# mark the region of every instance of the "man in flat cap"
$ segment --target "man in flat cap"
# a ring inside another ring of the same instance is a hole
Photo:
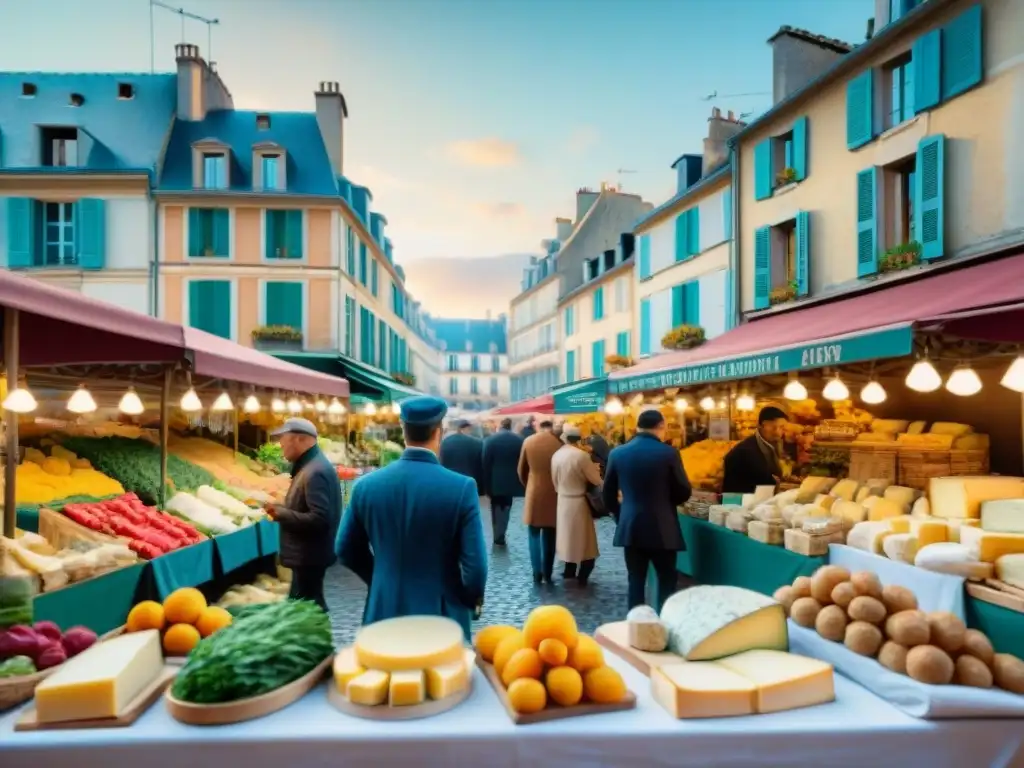
[[[439,465],[442,421],[448,409],[444,401],[434,397],[420,396],[402,401],[400,417],[407,447],[399,460],[361,479],[353,488],[351,499],[338,532],[336,552],[341,563],[359,576],[369,586],[363,624],[399,616],[422,615],[444,615],[460,623],[469,642],[471,620],[483,601],[488,567],[476,482]]]
[[[339,481],[335,469],[319,449],[317,441],[318,433],[314,424],[304,418],[290,418],[270,435],[279,441],[285,458],[292,464],[292,482],[283,504],[266,504],[267,514],[280,525],[280,557],[282,565],[292,570],[290,598],[310,600],[328,611],[324,596],[324,581],[326,570],[335,560],[333,545],[341,517],[342,499]]]

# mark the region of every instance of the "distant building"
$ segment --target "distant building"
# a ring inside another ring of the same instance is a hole
[[[430,321],[440,349],[441,359],[441,394],[450,405],[469,410],[486,410],[509,401],[509,368],[507,342],[507,317],[502,313],[495,319],[434,319]]]

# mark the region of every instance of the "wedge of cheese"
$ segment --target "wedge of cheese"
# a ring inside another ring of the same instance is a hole
[[[958,536],[957,543],[964,545],[970,550],[975,558],[980,559],[980,546],[981,540],[985,532],[980,527],[964,526],[958,528]]]
[[[1011,554],[1000,557],[995,564],[995,568],[996,578],[1003,581],[1012,586],[1024,589],[1024,554]]]
[[[849,525],[853,525],[865,521],[868,517],[868,512],[862,504],[847,500],[838,500],[832,506],[830,511],[832,516],[842,520]]]
[[[918,541],[920,547],[936,543],[947,542],[949,535],[949,527],[946,521],[940,518],[911,518],[910,532]]]
[[[912,506],[911,511],[912,516],[921,518],[930,517],[930,505],[928,499],[923,496],[916,500]]]
[[[426,699],[426,684],[423,670],[404,670],[390,673],[388,702],[391,707],[404,706],[412,706],[424,703]]]
[[[651,668],[650,676],[652,697],[673,716],[680,719],[724,717],[755,714],[756,685],[750,680],[713,662],[685,662]]]
[[[878,498],[868,511],[868,515],[867,519],[870,521],[882,521],[903,516],[909,513],[910,506],[882,497],[884,498]]]
[[[981,505],[981,527],[988,531],[1002,533],[1013,533],[1024,534],[1024,498],[985,501]]]
[[[853,502],[860,485],[857,481],[849,479],[843,479],[836,483],[830,491],[830,495],[849,502]]]
[[[384,704],[388,697],[390,676],[388,672],[377,670],[369,670],[348,682],[346,694],[351,703],[366,706],[378,706]]]
[[[994,563],[1001,557],[1007,555],[1024,554],[1024,534],[1004,533],[993,533],[979,529],[973,530],[981,530],[982,534],[978,541],[978,559],[987,563]],[[962,537],[967,529],[960,532]]]
[[[358,664],[353,647],[348,647],[338,651],[334,659],[332,672],[337,689],[342,695],[347,695],[348,684],[355,678],[363,674],[367,670]]]
[[[970,579],[981,579],[990,578],[994,570],[992,564],[980,562],[968,546],[961,544],[947,542],[932,544],[926,547],[921,547],[917,552],[914,562],[915,566],[928,570],[959,576]]]
[[[818,507],[827,511],[831,509],[833,505],[837,500],[836,496],[824,494],[818,494],[812,502],[814,506]]]
[[[976,518],[948,518],[946,521],[948,525],[948,540],[951,542],[960,543],[962,531],[968,528],[976,528],[980,527],[980,520]]]
[[[910,525],[913,518],[908,515],[889,518],[885,521],[893,533],[898,534],[910,534]]]
[[[943,518],[979,518],[982,504],[988,501],[1019,498],[1024,497],[1024,479],[1013,477],[989,476],[957,476],[951,477],[931,478],[929,482],[929,497],[932,515]]]
[[[883,498],[903,508],[902,514],[909,514],[914,502],[920,494],[917,490],[904,486],[892,485],[887,487],[883,493]]]
[[[762,714],[783,711],[831,702],[835,699],[833,666],[819,660],[785,652],[768,650],[754,650],[721,659],[717,664],[750,680],[757,686],[755,704],[757,712]]]
[[[918,548],[918,540],[909,533],[895,533],[883,539],[883,553],[891,560],[913,564]]]
[[[883,554],[883,541],[889,536],[893,535],[886,522],[870,521],[856,524],[849,533],[846,542],[847,546],[876,554]]]
[[[429,668],[425,671],[426,677],[427,693],[431,699],[438,700],[460,693],[468,687],[470,683],[471,671],[475,662],[474,653],[469,651],[462,662],[455,662],[445,665]]]

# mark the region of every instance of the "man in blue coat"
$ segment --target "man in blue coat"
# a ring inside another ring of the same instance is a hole
[[[468,421],[460,420],[456,425],[456,431],[441,441],[439,455],[442,466],[460,474],[472,478],[479,493],[483,494],[482,461],[482,441],[471,434],[472,425]]]
[[[506,417],[501,423],[499,431],[484,440],[482,456],[482,481],[481,494],[490,497],[490,501],[494,544],[503,548],[506,544],[506,534],[514,498],[524,496],[524,489],[518,477],[518,465],[523,442],[522,438],[511,430],[512,420]]]
[[[645,585],[649,567],[653,565],[659,589],[654,606],[659,611],[664,602],[675,590],[677,582],[676,562],[677,552],[685,549],[676,509],[690,498],[692,491],[678,451],[663,442],[666,429],[664,416],[658,410],[648,410],[639,414],[635,438],[611,451],[603,485],[604,505],[617,522],[613,545],[624,548],[627,572],[629,609],[645,603]]]
[[[482,605],[487,577],[488,564],[475,481],[440,466],[437,455],[440,449],[441,423],[448,408],[443,400],[420,395],[401,403],[401,419],[407,447],[399,460],[358,480],[353,489],[350,503],[340,525],[335,548],[339,562],[360,577],[369,586],[363,624],[400,616],[421,615],[444,615],[460,623],[469,642],[471,620]]]

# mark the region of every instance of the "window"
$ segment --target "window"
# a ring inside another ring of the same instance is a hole
[[[500,363],[500,356],[496,354],[491,357],[491,371],[496,373],[500,372],[501,368]]]
[[[883,198],[887,204],[884,225],[884,244],[883,251],[910,243],[918,239],[915,229],[916,155],[886,167],[881,175],[882,183],[886,185],[886,192]]]
[[[493,377],[490,380],[490,396],[498,396],[499,392],[499,383],[497,378]]]
[[[776,173],[775,186],[779,187],[791,182],[795,179],[787,180],[788,176],[787,170],[792,171],[794,160],[793,133],[790,131],[772,138],[773,168],[778,169]]]
[[[623,357],[629,357],[630,353],[630,331],[622,331],[617,334],[616,345],[616,354]]]
[[[376,317],[367,309],[360,306],[360,360],[365,363],[372,365],[376,364],[375,353],[376,327]]]
[[[806,117],[798,117],[789,130],[761,141],[754,149],[754,184],[755,200],[762,200],[772,197],[776,189],[801,181],[806,178],[808,170],[807,145],[808,121]]]
[[[265,243],[266,249],[265,255],[267,259],[295,259],[302,258],[303,252],[303,212],[299,210],[267,210],[265,219],[266,223]]]
[[[74,206],[70,203],[43,203],[44,223],[44,237],[43,266],[68,266],[77,264],[75,250],[75,235]]]
[[[595,378],[599,378],[604,375],[605,367],[605,340],[599,340],[592,343],[592,367],[591,376]]]
[[[270,115],[266,114],[256,114],[256,122],[257,130],[268,130],[271,126],[271,120]]]
[[[459,390],[458,386],[458,382],[457,378],[453,377],[449,380],[449,395],[457,395]]]
[[[360,239],[359,246],[359,281],[364,287],[367,286],[368,260],[368,254],[366,244]]]
[[[457,356],[453,354],[449,354],[447,357],[447,371],[452,372],[458,371],[458,365]]]
[[[605,317],[604,306],[604,286],[597,287],[592,295],[593,313],[593,321],[599,321]]]
[[[261,167],[261,176],[262,188],[267,191],[273,191],[280,190],[279,177],[279,165],[281,161],[281,155],[272,154],[270,155],[263,155],[260,157]]]
[[[350,357],[354,354],[354,331],[356,322],[355,299],[350,296],[345,296],[345,319],[344,342],[344,353]]]
[[[377,362],[377,366],[383,370],[388,370],[388,326],[382,321],[378,321],[378,339]]]
[[[375,257],[370,263],[371,283],[371,292],[374,297],[378,297],[379,287],[379,265]]]
[[[42,165],[46,167],[79,167],[79,156],[78,133],[77,128],[64,128],[53,127],[42,129]]]
[[[118,83],[118,99],[127,100],[134,98],[134,86],[130,83]]]
[[[29,98],[35,97],[37,93],[37,87],[35,84],[27,82],[23,82],[21,88],[21,93],[22,97]]]
[[[570,350],[566,352],[566,384],[575,381],[576,375],[576,354],[574,350]]]
[[[566,337],[572,336],[575,332],[574,327],[574,306],[570,305],[564,309],[564,332]]]
[[[230,340],[232,335],[231,282],[227,280],[190,280],[188,288],[189,311],[188,313],[190,326]]]
[[[268,326],[281,326],[290,327],[300,332],[304,331],[303,316],[303,286],[301,282],[290,282],[268,281],[265,284],[264,323]]]
[[[754,266],[754,309],[761,309],[799,297],[809,295],[809,254],[810,244],[809,213],[798,212],[795,218],[771,227],[761,227],[755,231]]]
[[[884,81],[886,85],[886,96],[885,121],[884,128],[888,129],[911,119],[914,115],[914,96],[913,65],[910,52],[887,64],[884,70]]]
[[[346,227],[346,269],[349,275],[354,278],[356,274],[355,234],[351,227]]]
[[[619,277],[615,282],[615,312],[620,313],[630,311],[629,300],[629,278],[625,277]]]
[[[471,371],[476,372],[480,371],[480,364],[478,355],[472,355],[471,360]]]
[[[230,256],[230,215],[228,209],[189,208],[189,257],[220,257],[225,258]]]
[[[219,190],[227,189],[227,158],[225,153],[204,153],[202,157],[203,161],[203,185],[204,189]]]
[[[478,386],[478,380],[475,376],[470,378],[470,395],[479,395]]]
[[[888,0],[889,10],[889,24],[897,21],[908,13],[922,1],[920,0]]]
[[[771,288],[775,289],[787,287],[796,279],[796,236],[795,221],[791,220],[782,223],[772,228],[772,281]]]
[[[69,106],[76,107],[80,107],[84,105],[85,99],[83,95],[78,93],[71,93],[69,97]]]

